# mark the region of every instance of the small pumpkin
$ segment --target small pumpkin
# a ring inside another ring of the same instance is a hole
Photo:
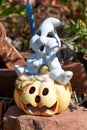
[[[69,83],[66,85],[65,86],[57,84],[54,80],[50,79],[49,77],[42,81],[39,80],[33,76],[22,75],[17,79],[16,80],[16,86],[14,92],[14,99],[18,107],[24,111],[25,113],[33,115],[37,115],[50,116],[59,113],[63,112],[69,105],[71,98],[71,94],[72,92],[70,83]]]

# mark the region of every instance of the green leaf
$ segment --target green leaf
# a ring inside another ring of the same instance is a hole
[[[0,12],[0,16],[7,16],[13,14],[21,14],[25,12],[26,11],[24,7],[18,7],[20,8],[12,7],[8,7],[10,8],[6,8]]]
[[[70,0],[59,0],[63,3],[66,3]]]
[[[79,37],[80,39],[80,37],[79,33],[76,33],[76,34],[68,38],[64,39],[62,39],[62,42],[66,43],[70,43],[69,44],[78,39]]]
[[[5,5],[6,0],[0,0],[0,5],[1,7]]]

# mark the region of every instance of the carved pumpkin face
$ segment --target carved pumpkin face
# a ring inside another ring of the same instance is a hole
[[[49,116],[53,115],[57,113],[60,113],[65,110],[68,106],[70,102],[71,96],[71,88],[70,84],[68,84],[65,86],[59,85],[55,83],[54,82],[53,80],[49,78],[49,80],[43,81],[37,80],[35,77],[31,76],[29,77],[25,75],[21,75],[16,81],[16,87],[14,93],[14,98],[16,103],[18,107],[24,111],[25,113],[34,115],[38,115]]]

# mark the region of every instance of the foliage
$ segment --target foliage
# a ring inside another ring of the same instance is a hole
[[[60,0],[60,2],[69,2],[71,0]],[[75,1],[82,2],[82,3],[86,0],[73,0]]]
[[[69,32],[72,36],[67,38],[63,38],[62,41],[64,43],[72,44],[75,48],[76,52],[80,51],[81,52],[87,53],[87,49],[86,49],[79,44],[76,44],[80,42],[78,42],[79,40],[77,39],[81,39],[80,38],[84,40],[85,41],[87,41],[87,25],[81,20],[77,19],[76,23],[74,20],[71,20],[71,23],[68,25],[64,25],[64,30],[65,28],[66,32]]]
[[[4,10],[0,11],[0,16],[7,16],[13,14],[23,14],[25,12],[25,8],[21,6],[20,8],[12,7],[5,8]]]
[[[28,39],[27,41],[26,39],[22,45],[21,50],[23,52],[25,52],[27,50],[29,43]]]
[[[7,0],[4,0],[0,1],[0,16],[7,16],[13,14],[25,14],[26,12],[25,7],[23,6],[13,6],[13,3],[11,2],[9,2],[9,4],[5,1]]]
[[[75,51],[78,52],[83,52],[87,54],[87,48],[85,49],[80,43],[80,39],[83,39],[85,42],[86,44],[87,40],[87,0],[73,0],[74,2],[77,1],[78,3],[78,5],[76,9],[77,13],[78,11],[81,12],[83,14],[82,17],[79,18],[75,20],[71,20],[70,24],[66,25],[64,25],[63,29],[66,30],[66,34],[68,31],[68,34],[71,35],[67,38],[65,38],[61,39],[63,43],[66,43],[71,44],[75,47]],[[66,3],[67,5],[71,11],[71,15],[72,13],[72,11],[70,5],[71,0],[59,0],[63,3],[67,2]]]
[[[5,4],[6,0],[1,0],[0,2],[0,6],[3,6]]]

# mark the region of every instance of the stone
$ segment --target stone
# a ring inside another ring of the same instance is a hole
[[[6,36],[6,32],[5,28],[1,22],[0,25],[0,43],[4,40]]]
[[[13,70],[4,69],[0,69],[0,96],[3,97],[13,97],[13,93],[15,86],[15,81],[17,78],[16,72]]]
[[[23,66],[26,64],[25,60],[24,59],[12,44],[6,40],[6,33],[5,28],[0,22],[0,57],[3,61],[8,69],[14,69],[14,65],[17,64]]]
[[[7,68],[6,67],[1,58],[0,59],[0,96],[5,97],[9,96],[7,97],[13,97],[13,92],[15,88],[15,80],[17,79],[17,75],[15,71],[13,70],[11,70]],[[20,54],[24,59],[25,61],[26,59],[30,54],[30,52],[20,52]]]
[[[54,115],[50,117],[36,116],[27,115],[16,107],[17,106],[11,106],[5,114],[3,120],[3,130],[87,130],[87,111],[83,111],[83,107],[80,107],[76,110],[70,111],[70,110],[68,107],[63,113],[55,115]]]
[[[72,88],[74,91],[81,92],[86,92],[87,94],[87,73],[86,72],[83,64],[79,62],[73,62],[75,63],[71,63],[69,64],[64,66],[64,70],[71,70],[73,72],[73,76],[70,82],[71,82]]]

